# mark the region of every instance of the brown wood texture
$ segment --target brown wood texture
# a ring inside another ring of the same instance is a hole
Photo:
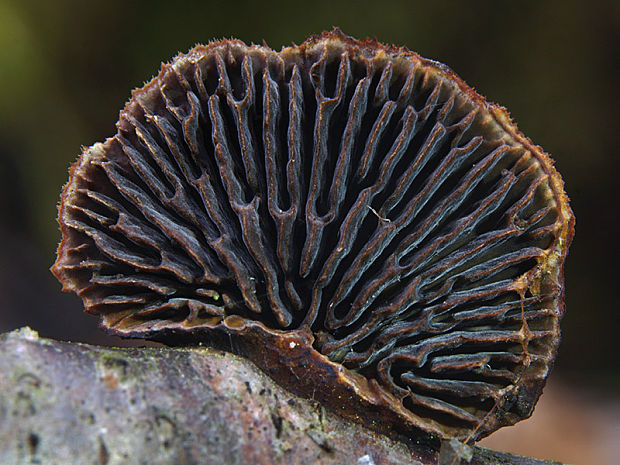
[[[526,458],[477,447],[462,447],[457,443],[444,442],[441,454],[412,440],[401,441],[378,434],[330,413],[313,401],[296,397],[275,383],[252,363],[230,353],[207,348],[141,348],[121,349],[47,340],[28,327],[0,336],[0,463],[21,464],[88,464],[101,465],[124,464],[381,464],[452,465],[455,451],[461,454],[461,465],[512,464],[528,465],[557,463]]]

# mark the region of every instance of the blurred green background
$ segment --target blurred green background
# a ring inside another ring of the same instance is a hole
[[[68,177],[67,168],[84,147],[113,135],[118,114],[133,88],[140,86],[158,72],[161,61],[170,61],[176,53],[216,38],[236,37],[248,43],[266,43],[274,49],[303,41],[307,35],[337,26],[357,38],[375,37],[383,42],[404,45],[426,57],[444,62],[486,98],[507,107],[522,131],[553,156],[562,175],[577,218],[576,235],[565,267],[567,312],[563,324],[563,340],[554,375],[573,384],[598,387],[614,395],[620,385],[618,335],[620,308],[617,297],[618,274],[618,139],[620,124],[620,2],[568,0],[507,2],[499,1],[454,2],[372,1],[339,2],[323,0],[309,2],[259,1],[209,1],[197,2],[94,0],[0,1],[0,332],[28,324],[45,336],[118,345],[119,340],[97,333],[95,319],[81,314],[81,302],[73,295],[64,294],[49,271],[60,236],[55,220],[58,195]]]

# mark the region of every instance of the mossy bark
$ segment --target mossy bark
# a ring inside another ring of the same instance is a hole
[[[330,413],[313,401],[299,398],[280,387],[250,362],[232,354],[208,348],[143,348],[119,349],[42,339],[32,330],[25,328],[0,336],[0,464],[91,464],[95,465],[132,464],[351,464],[355,465],[406,464],[451,464],[451,448],[462,456],[461,463],[530,465],[556,463],[525,458],[474,447],[463,448],[447,443],[440,455],[413,440],[404,442],[382,436]]]

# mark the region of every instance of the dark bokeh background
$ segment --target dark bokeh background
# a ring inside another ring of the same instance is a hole
[[[496,1],[456,2],[365,0],[350,2],[319,0],[301,3],[280,1],[205,1],[192,3],[167,1],[77,0],[0,0],[0,332],[27,324],[49,337],[117,345],[121,341],[98,333],[95,318],[83,315],[78,297],[61,293],[60,286],[49,272],[60,236],[55,220],[57,199],[70,165],[81,149],[116,133],[114,123],[132,88],[140,86],[158,72],[160,62],[170,60],[175,54],[215,38],[236,37],[250,43],[268,43],[274,50],[336,25],[355,38],[377,37],[380,41],[404,45],[426,57],[442,61],[487,98],[508,108],[522,131],[553,156],[564,179],[577,218],[576,235],[565,267],[567,313],[563,323],[563,340],[554,376],[570,385],[594,389],[607,399],[614,399],[620,386],[618,335],[620,308],[618,301],[618,138],[620,126],[620,2],[571,0],[506,2]]]

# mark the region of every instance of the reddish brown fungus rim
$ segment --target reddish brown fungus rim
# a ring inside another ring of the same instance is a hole
[[[564,190],[564,184],[549,155],[520,131],[504,107],[488,101],[467,84],[446,65],[423,57],[405,47],[382,44],[375,39],[357,40],[336,29],[311,36],[298,46],[283,47],[279,53],[263,45],[247,45],[239,40],[219,40],[197,46],[187,53],[178,55],[169,64],[163,64],[158,75],[141,88],[132,90],[131,98],[121,111],[117,127],[119,131],[125,115],[139,99],[148,98],[150,93],[157,88],[178,60],[199,60],[213,49],[221,47],[232,48],[238,47],[248,52],[258,51],[267,55],[305,59],[317,47],[327,47],[331,44],[336,48],[345,49],[352,57],[359,56],[371,61],[384,53],[386,59],[399,59],[420,64],[425,71],[429,71],[457,90],[489,116],[504,133],[508,144],[522,146],[537,160],[541,170],[549,177],[549,187],[560,214],[555,224],[561,223],[560,229],[551,246],[535,267],[522,277],[518,290],[524,292],[548,278],[547,271],[554,271],[550,279],[563,288],[558,300],[558,322],[565,311],[563,266],[574,232],[575,218],[569,206],[569,199]],[[389,434],[396,425],[405,430],[417,427],[431,434],[446,436],[446,430],[435,421],[425,422],[402,406],[394,396],[373,380],[369,380],[337,363],[331,361],[314,349],[312,335],[302,331],[282,331],[268,328],[259,322],[239,321],[238,317],[227,317],[215,323],[210,329],[216,332],[224,332],[237,338],[237,343],[244,347],[250,357],[266,371],[289,370],[294,375],[287,379],[277,378],[288,388],[297,394],[310,397],[312,386],[319,386],[319,392],[344,415],[358,421],[373,423],[372,428]],[[57,250],[59,257],[70,249],[68,227],[63,222],[67,200],[77,187],[75,181],[84,163],[89,163],[90,157],[83,156],[88,151],[100,151],[108,148],[118,136],[118,132],[103,143],[83,150],[83,154],[69,169],[70,177],[62,190],[58,221],[62,232],[62,239]],[[149,332],[124,331],[104,326],[105,315],[99,323],[108,333],[129,337],[164,339],[163,335],[172,333],[191,338],[192,330],[174,329],[162,334],[156,327]],[[294,365],[282,367],[282,361],[305,357],[316,372],[307,369],[299,374],[308,374],[307,382],[296,385]],[[546,376],[530,379],[534,400],[538,398],[546,381]],[[68,280],[61,279],[61,272],[53,266],[52,271],[60,280],[65,291],[75,291],[75,285]],[[548,369],[552,368],[559,341],[558,334],[558,343],[551,348]],[[331,386],[319,377],[326,374],[336,379],[337,385]],[[498,426],[488,431],[481,427],[477,438],[487,435]],[[516,382],[511,393],[516,396],[521,383]],[[264,352],[256,348],[252,349],[252,344],[258,345]],[[463,434],[453,434],[462,438]]]

